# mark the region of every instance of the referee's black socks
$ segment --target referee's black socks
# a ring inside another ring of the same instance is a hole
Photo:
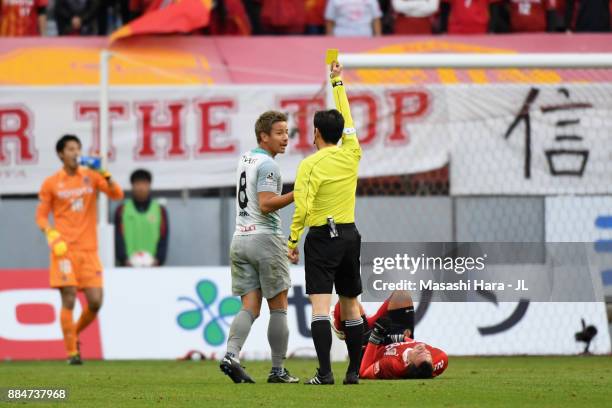
[[[360,368],[361,356],[362,342],[364,330],[364,321],[360,316],[358,319],[354,319],[342,321],[343,330],[345,334],[345,340],[349,357],[349,366],[347,372],[358,373]]]
[[[331,372],[330,354],[331,350],[332,340],[330,317],[327,315],[313,315],[311,325],[311,331],[313,340],[319,363],[319,371],[320,375],[325,376]]]

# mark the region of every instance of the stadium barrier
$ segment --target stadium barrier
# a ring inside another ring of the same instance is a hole
[[[100,316],[81,336],[83,358],[124,359],[177,359],[194,350],[202,352],[206,358],[218,358],[223,353],[229,325],[233,316],[241,308],[236,298],[232,298],[228,267],[168,268],[152,269],[115,268],[105,271],[105,300]],[[415,329],[417,338],[441,348],[451,355],[529,355],[576,354],[582,351],[582,346],[574,340],[574,333],[580,330],[581,318],[601,329],[607,327],[605,304],[601,302],[579,303],[549,303],[524,301],[513,303],[423,303],[416,308],[420,319]],[[48,287],[48,274],[46,270],[0,270],[0,359],[64,359],[63,341],[59,322],[60,298],[57,291]],[[309,329],[310,306],[304,291],[303,269],[295,266],[292,270],[293,286],[289,293],[288,323],[290,332],[289,356],[314,356]],[[266,335],[268,314],[265,304],[244,347],[244,357],[251,359],[269,359],[269,348]],[[591,351],[597,354],[610,353],[610,339],[604,331],[593,340]],[[367,312],[376,310],[378,303],[364,303]],[[80,311],[80,301],[76,309],[76,316]]]

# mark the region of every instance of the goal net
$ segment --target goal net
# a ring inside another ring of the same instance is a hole
[[[416,55],[346,54],[340,56],[352,110],[365,155],[371,156],[367,168],[362,166],[358,188],[357,217],[365,242],[527,242],[550,243],[567,242],[586,243],[596,255],[598,264],[596,283],[608,300],[612,302],[612,245],[612,130],[612,56],[601,54],[442,54]],[[540,316],[541,327],[521,339],[527,341],[547,341],[552,350],[561,348],[560,343],[573,341],[571,330],[579,328],[580,318],[597,321],[601,328],[608,327],[600,295],[598,303],[531,303],[529,311]],[[487,320],[506,327],[496,334],[486,333],[470,340],[483,345],[487,352],[508,348],[505,340],[495,342],[493,338],[514,332],[521,319],[509,324],[520,308],[520,303],[504,303],[487,306],[439,304],[419,310],[420,318],[427,313],[454,313],[474,307],[472,318],[458,318],[456,330],[485,326],[482,321]],[[445,335],[431,319],[423,319],[419,332],[443,343]],[[328,106],[334,106],[328,91]],[[531,326],[527,318],[522,324]]]

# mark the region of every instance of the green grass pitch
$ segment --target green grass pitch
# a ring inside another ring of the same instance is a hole
[[[612,358],[608,356],[588,357],[451,357],[447,371],[441,377],[431,380],[375,381],[362,380],[358,386],[345,386],[341,384],[346,363],[334,364],[336,385],[311,387],[300,384],[265,384],[269,362],[243,362],[258,384],[234,384],[218,370],[218,362],[140,361],[86,361],[84,366],[69,366],[62,362],[0,362],[0,387],[67,387],[70,393],[68,401],[60,406],[96,407],[101,406],[130,407],[134,406],[229,407],[351,407],[405,407],[409,406],[446,407],[607,407],[612,406]],[[313,360],[289,359],[285,365],[291,372],[303,379],[313,373],[317,363]],[[51,406],[51,404],[36,402],[35,407]]]

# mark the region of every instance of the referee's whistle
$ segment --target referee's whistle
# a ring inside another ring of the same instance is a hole
[[[334,217],[328,216],[327,218],[327,222],[330,232],[330,237],[332,238],[336,238],[339,236],[336,224],[333,218]]]

